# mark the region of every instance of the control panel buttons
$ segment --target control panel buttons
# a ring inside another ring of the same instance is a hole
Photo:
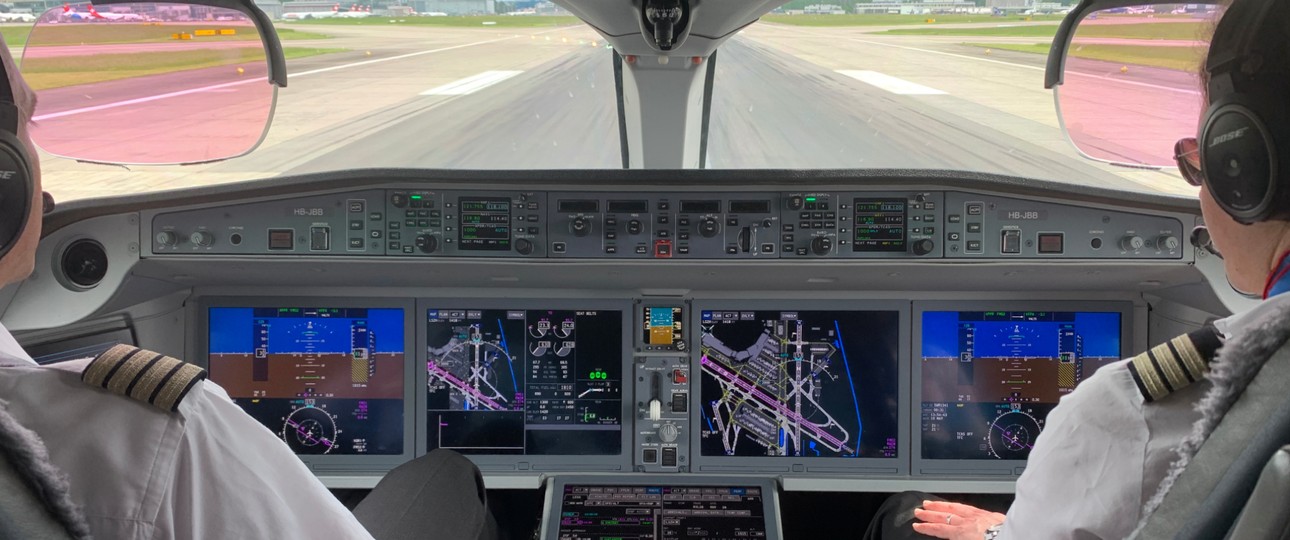
[[[654,448],[648,448],[644,450],[642,456],[642,461],[645,463],[657,463],[658,459],[658,450]]]
[[[584,217],[579,216],[571,221],[569,227],[570,233],[577,237],[586,237],[592,232],[592,226],[590,220]]]
[[[163,231],[156,234],[155,241],[162,246],[168,246],[168,247],[177,245],[179,241],[178,235],[172,231]]]
[[[816,255],[826,255],[832,252],[833,246],[832,240],[827,237],[814,237],[811,242],[811,252]]]
[[[935,242],[929,239],[925,239],[917,241],[913,245],[913,252],[915,255],[922,256],[927,255],[933,252],[935,248]]]
[[[533,246],[532,242],[526,239],[520,239],[515,240],[515,251],[522,255],[530,255],[533,251]]]
[[[638,220],[630,220],[627,225],[627,231],[629,235],[640,235],[643,231],[643,227],[642,223]]]
[[[674,424],[666,423],[658,428],[658,435],[661,441],[665,443],[674,443],[679,437],[679,428]]]
[[[1020,230],[1009,229],[1002,231],[1000,252],[1004,254],[1021,254],[1022,235]]]
[[[801,196],[789,196],[786,201],[786,205],[788,209],[794,211],[798,211],[802,209],[804,205],[804,198]]]
[[[198,246],[205,247],[209,247],[213,245],[215,240],[213,235],[209,232],[205,231],[198,231],[192,233],[189,237],[190,242]]]

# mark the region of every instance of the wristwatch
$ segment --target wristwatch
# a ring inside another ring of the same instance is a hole
[[[998,536],[1002,529],[1002,524],[998,524],[990,527],[985,531],[984,536],[984,540],[995,540]]]

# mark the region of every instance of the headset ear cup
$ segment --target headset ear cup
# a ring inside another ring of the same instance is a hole
[[[0,130],[0,257],[5,256],[18,241],[26,227],[30,214],[34,188],[32,173],[26,154],[25,147],[14,134]]]
[[[1285,189],[1277,177],[1278,158],[1272,135],[1260,115],[1237,94],[1216,100],[1208,110],[1199,142],[1201,162],[1207,188],[1217,204],[1239,222],[1247,224],[1267,220],[1286,212],[1280,203]]]

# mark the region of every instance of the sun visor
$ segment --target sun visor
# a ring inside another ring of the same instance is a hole
[[[106,2],[65,4],[40,14],[21,53],[20,71],[39,98],[30,129],[33,141],[49,154],[84,161],[121,164],[187,164],[222,160],[246,154],[258,146],[267,131],[274,109],[277,87],[286,85],[285,56],[271,23],[250,1],[201,0],[183,3]]]
[[[1045,85],[1053,88],[1060,121],[1068,138],[1084,156],[1095,160],[1133,167],[1169,167],[1175,165],[1174,146],[1180,138],[1195,137],[1205,104],[1200,75],[1209,47],[1209,39],[1222,10],[1215,4],[1155,4],[1136,2],[1086,0],[1067,16],[1052,44]]]

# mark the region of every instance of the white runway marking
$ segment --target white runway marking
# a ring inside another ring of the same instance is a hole
[[[439,95],[469,95],[504,81],[521,74],[523,71],[488,71],[422,92],[422,96]]]
[[[865,70],[838,70],[837,72],[865,83],[895,94],[904,95],[945,95],[945,92],[878,72]]]

